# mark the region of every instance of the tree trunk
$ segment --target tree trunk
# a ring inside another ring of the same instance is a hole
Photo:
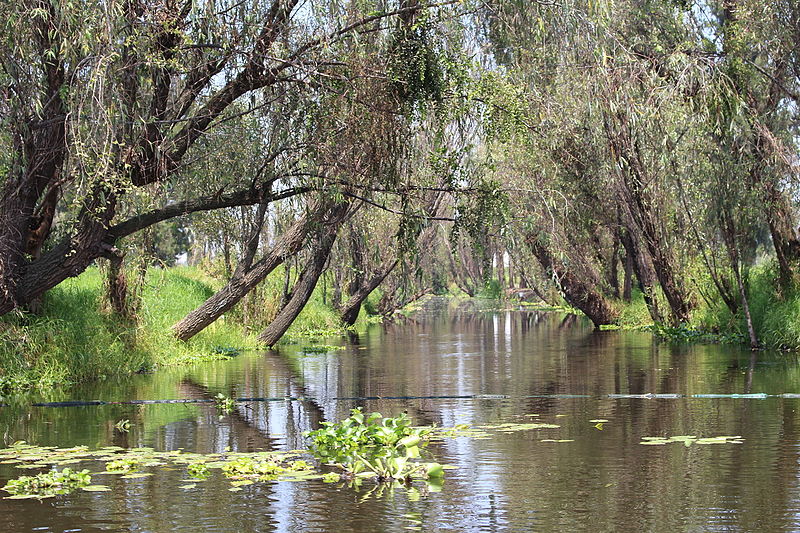
[[[506,282],[504,255],[504,248],[499,243],[496,249],[496,266],[497,276],[501,297],[505,297],[505,289],[507,285]]]
[[[596,328],[602,325],[613,324],[618,318],[618,313],[600,293],[562,265],[539,241],[536,235],[529,235],[526,240],[532,252],[545,270],[551,273],[566,301],[571,305],[579,309],[592,321]]]
[[[35,230],[41,227],[35,216],[36,205],[49,187],[54,185],[61,173],[66,153],[66,121],[67,109],[62,95],[65,79],[65,69],[59,53],[60,44],[56,27],[61,22],[56,4],[44,1],[33,2],[38,9],[45,11],[46,15],[32,17],[33,33],[40,56],[42,77],[38,80],[29,80],[34,83],[40,82],[44,89],[40,102],[41,108],[35,117],[10,117],[10,127],[15,159],[7,172],[0,195],[0,316],[18,306],[25,306],[40,295],[25,295],[24,278],[27,261],[26,253],[34,249],[39,252],[47,235],[35,235]],[[47,223],[46,232],[52,219],[52,213]]]
[[[250,267],[247,271],[237,271],[227,284],[197,308],[172,327],[173,333],[178,339],[186,341],[207,327],[235,305],[257,285],[267,277],[275,268],[300,250],[313,223],[310,218],[304,217],[287,229],[269,253]]]
[[[650,315],[654,322],[659,323],[663,322],[658,306],[655,292],[656,276],[646,251],[641,248],[638,236],[634,230],[623,229],[620,233],[620,238],[627,255],[631,258],[631,267],[637,278],[639,287],[642,293]]]
[[[365,281],[350,297],[342,307],[340,313],[342,322],[349,326],[353,325],[357,319],[361,306],[366,299],[384,280],[396,267],[400,261],[396,259],[389,264],[382,265],[371,278]]]
[[[609,281],[611,288],[613,297],[619,300],[620,296],[619,275],[618,269],[619,261],[619,246],[620,244],[618,235],[614,235],[614,241],[612,247],[611,260],[610,258],[611,263],[609,271]]]
[[[688,322],[694,303],[678,277],[669,245],[664,236],[663,220],[659,216],[657,198],[653,191],[647,187],[652,181],[640,146],[631,127],[631,120],[623,106],[605,115],[604,122],[609,148],[616,159],[621,170],[618,185],[621,206],[625,211],[626,226],[631,230],[638,230],[642,238],[642,243],[648,252],[661,288],[670,306],[672,321],[675,325]],[[609,95],[609,101],[613,101],[614,97]]]
[[[109,268],[107,278],[107,295],[112,311],[120,317],[127,318],[131,318],[130,308],[128,304],[128,286],[123,264],[124,256],[122,253],[110,254],[108,258],[109,264]]]
[[[750,346],[752,350],[757,350],[760,344],[754,329],[747,296],[741,274],[741,261],[739,255],[736,227],[732,217],[731,212],[726,209],[721,213],[721,221],[722,231],[732,268],[739,292],[750,341]]]
[[[338,225],[329,225],[316,241],[312,255],[300,276],[292,289],[290,298],[272,321],[258,337],[260,341],[271,347],[275,345],[288,329],[300,313],[310,298],[326,263],[337,234]]]
[[[622,297],[625,302],[630,302],[632,297],[632,280],[634,263],[631,254],[627,253],[626,252],[625,256],[623,288]]]

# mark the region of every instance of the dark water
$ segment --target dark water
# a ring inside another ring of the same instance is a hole
[[[358,490],[316,481],[253,484],[233,493],[225,480],[216,477],[189,490],[180,489],[184,471],[160,468],[146,479],[103,479],[113,492],[72,494],[45,501],[0,500],[0,531],[148,531],[300,532],[315,531],[800,531],[800,423],[797,399],[612,399],[607,394],[800,393],[800,368],[794,356],[763,354],[754,362],[749,352],[732,347],[659,345],[646,333],[594,332],[584,320],[530,311],[483,311],[466,306],[459,309],[431,310],[406,323],[375,327],[337,352],[302,355],[299,346],[282,347],[281,353],[246,354],[232,360],[187,367],[65,391],[46,400],[208,398],[220,392],[233,397],[302,397],[306,400],[241,403],[234,414],[220,419],[211,404],[119,405],[63,408],[0,406],[0,433],[5,445],[21,439],[38,445],[139,446],[200,452],[284,450],[306,447],[301,432],[318,427],[320,421],[342,419],[355,405],[392,415],[406,410],[416,423],[446,425],[531,421],[524,415],[538,414],[537,421],[559,424],[561,428],[495,434],[489,439],[458,438],[430,448],[438,460],[458,467],[448,472],[441,492],[420,496],[398,489],[378,494],[368,482]],[[700,435],[743,435],[744,444],[643,446],[641,436]],[[512,398],[374,400],[334,400],[339,397],[506,395]],[[0,485],[24,472],[0,464]],[[115,422],[130,419],[130,433],[114,431]],[[563,394],[590,395],[586,398],[554,398]],[[574,439],[565,443],[540,442],[544,439]],[[590,419],[608,419],[599,430]]]

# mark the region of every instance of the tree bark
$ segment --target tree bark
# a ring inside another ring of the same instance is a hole
[[[624,274],[622,298],[625,302],[630,302],[632,297],[632,288],[633,264],[633,259],[630,254],[626,253],[625,255]]]
[[[288,228],[267,255],[255,263],[245,271],[237,271],[229,282],[221,289],[197,308],[172,327],[173,333],[178,339],[186,341],[207,327],[235,305],[257,285],[267,277],[275,268],[300,250],[314,221],[306,216]]]
[[[338,226],[331,224],[323,230],[322,234],[316,240],[312,255],[293,288],[289,300],[263,332],[257,337],[260,341],[271,347],[275,345],[288,329],[300,313],[310,298],[326,263],[337,234]]]
[[[128,301],[128,286],[123,264],[124,256],[121,252],[116,254],[110,254],[108,258],[109,262],[109,268],[107,278],[107,295],[112,311],[117,315],[124,318],[131,318],[131,310]]]
[[[741,274],[741,261],[739,255],[739,246],[737,240],[736,226],[729,210],[725,209],[721,214],[721,222],[722,230],[732,268],[739,292],[740,297],[748,332],[751,350],[757,350],[760,344],[754,329],[753,323],[750,311],[748,299]]]
[[[496,250],[496,265],[497,277],[499,285],[501,297],[505,298],[505,289],[507,285],[506,282],[504,255],[504,247],[500,244],[498,244]]]
[[[539,241],[536,235],[529,235],[526,240],[532,252],[544,269],[551,273],[559,289],[567,302],[581,311],[592,321],[596,328],[602,325],[613,324],[618,318],[618,313],[600,293],[561,264]]]
[[[396,267],[399,263],[398,258],[390,263],[385,263],[377,270],[373,276],[359,287],[350,297],[342,307],[340,313],[341,319],[344,324],[351,326],[356,322],[361,306],[366,299],[384,280]]]
[[[641,248],[640,240],[634,229],[622,229],[620,233],[620,239],[626,251],[626,255],[631,258],[631,267],[637,278],[639,287],[641,291],[650,315],[654,322],[658,323],[662,323],[663,319],[660,313],[655,293],[655,287],[657,282],[655,273],[645,250]]]

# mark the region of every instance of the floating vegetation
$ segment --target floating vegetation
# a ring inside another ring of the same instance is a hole
[[[228,346],[216,346],[211,353],[215,355],[232,358],[237,356],[241,354],[241,349],[239,348]]]
[[[459,424],[453,427],[436,427],[431,429],[428,438],[431,441],[440,441],[449,438],[462,438],[483,439],[490,438],[490,433],[489,433],[483,429],[476,428],[468,424]]]
[[[9,481],[2,489],[11,494],[10,499],[20,499],[35,498],[40,499],[52,497],[59,494],[66,494],[83,487],[89,487],[91,483],[91,476],[89,470],[74,471],[67,467],[60,471],[53,471],[41,473],[34,476],[23,476]],[[97,485],[92,490],[97,492]]]
[[[503,423],[503,424],[479,426],[480,429],[491,430],[507,433],[543,429],[553,429],[560,428],[560,425],[545,423]]]
[[[138,459],[134,458],[126,458],[122,459],[110,461],[106,464],[106,472],[121,473],[125,474],[138,471],[142,465]]]
[[[226,448],[225,452],[209,454],[188,453],[181,450],[159,451],[146,447],[127,449],[117,446],[108,446],[92,450],[85,446],[65,448],[35,446],[20,441],[0,451],[0,463],[20,469],[54,469],[50,471],[12,480],[4,488],[14,497],[48,497],[81,488],[91,492],[104,492],[112,489],[104,485],[91,485],[91,475],[104,475],[126,480],[141,480],[153,475],[152,468],[185,469],[186,476],[179,487],[184,490],[196,489],[199,482],[217,474],[231,483],[230,491],[239,491],[253,483],[319,480],[326,483],[344,482],[346,486],[357,489],[365,480],[373,479],[392,490],[398,480],[407,492],[412,490],[411,480],[425,481],[410,496],[440,491],[445,470],[455,467],[427,460],[423,456],[430,441],[452,438],[488,439],[494,433],[506,433],[559,428],[556,424],[534,422],[510,423],[476,426],[461,423],[453,427],[414,427],[407,415],[390,418],[377,413],[367,415],[354,409],[350,417],[339,423],[324,423],[322,429],[307,434],[312,440],[312,453],[325,463],[340,468],[340,472],[322,472],[302,456],[310,451],[296,450],[285,452],[233,452]],[[79,463],[92,469],[78,471],[65,468],[59,473],[56,468]],[[219,395],[223,407],[235,403],[229,398]],[[542,439],[542,442],[571,442],[571,439]],[[383,493],[370,491],[373,496]]]
[[[232,485],[236,486],[249,485],[256,481],[295,480],[321,478],[321,476],[316,474],[312,465],[302,460],[289,461],[277,455],[265,455],[256,457],[248,456],[241,456],[222,465],[222,471],[225,476],[233,480]]]
[[[645,445],[664,445],[674,443],[682,443],[687,447],[696,444],[704,445],[713,444],[743,444],[743,436],[722,436],[698,438],[696,435],[679,435],[670,437],[642,437],[640,444]]]
[[[325,422],[320,430],[306,433],[312,442],[311,451],[319,458],[341,468],[347,477],[362,476],[374,476],[379,481],[409,480],[413,477],[422,478],[441,478],[443,474],[442,464],[417,461],[421,456],[420,451],[426,447],[430,440],[431,428],[413,427],[407,415],[402,414],[394,418],[385,418],[379,413],[364,414],[360,409],[352,409],[350,417],[338,423]]]
[[[322,481],[326,483],[335,483],[339,482],[341,479],[341,475],[335,472],[330,472],[323,475],[322,476]]]
[[[236,404],[235,400],[221,393],[217,393],[217,394],[214,398],[215,406],[218,411],[225,414],[229,414],[233,412]]]
[[[345,346],[325,345],[306,345],[301,347],[301,352],[306,355],[315,354],[322,354],[345,349]]]
[[[193,478],[200,479],[207,479],[210,475],[210,471],[208,467],[205,462],[196,462],[187,464],[187,471],[189,476]]]

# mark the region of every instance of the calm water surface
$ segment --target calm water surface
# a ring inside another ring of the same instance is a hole
[[[44,398],[25,398],[0,408],[0,432],[5,446],[21,439],[40,446],[113,445],[199,452],[287,450],[307,447],[301,433],[318,427],[321,421],[342,419],[357,405],[389,415],[406,411],[417,424],[481,424],[537,420],[557,424],[561,428],[494,434],[488,439],[457,438],[429,447],[438,460],[458,467],[448,472],[441,492],[415,497],[402,488],[377,494],[367,482],[359,490],[315,481],[254,484],[232,493],[228,482],[217,475],[193,489],[183,489],[184,470],[157,468],[151,477],[140,479],[103,478],[113,492],[71,494],[44,501],[0,500],[0,531],[280,532],[497,531],[800,531],[800,432],[797,399],[612,399],[608,394],[800,393],[800,367],[794,356],[761,353],[755,362],[748,351],[721,346],[677,346],[656,343],[648,333],[595,331],[581,318],[523,310],[487,311],[472,303],[450,308],[440,302],[408,322],[375,327],[357,339],[337,341],[346,349],[323,354],[302,354],[302,346],[284,346],[276,353],[248,353],[229,361],[209,363],[63,391]],[[298,397],[304,400],[239,403],[234,414],[220,418],[209,404],[121,405],[58,408],[25,406],[36,401],[210,398],[220,392],[233,397]],[[700,435],[743,435],[744,445],[643,446],[641,436]],[[368,396],[457,396],[502,394],[511,398],[368,400],[335,399]],[[0,464],[0,486],[25,472]],[[115,431],[114,424],[123,418],[132,421],[129,433]],[[608,419],[599,430],[590,419]],[[545,439],[574,439],[563,443],[541,442]],[[589,398],[556,398],[572,394]]]

